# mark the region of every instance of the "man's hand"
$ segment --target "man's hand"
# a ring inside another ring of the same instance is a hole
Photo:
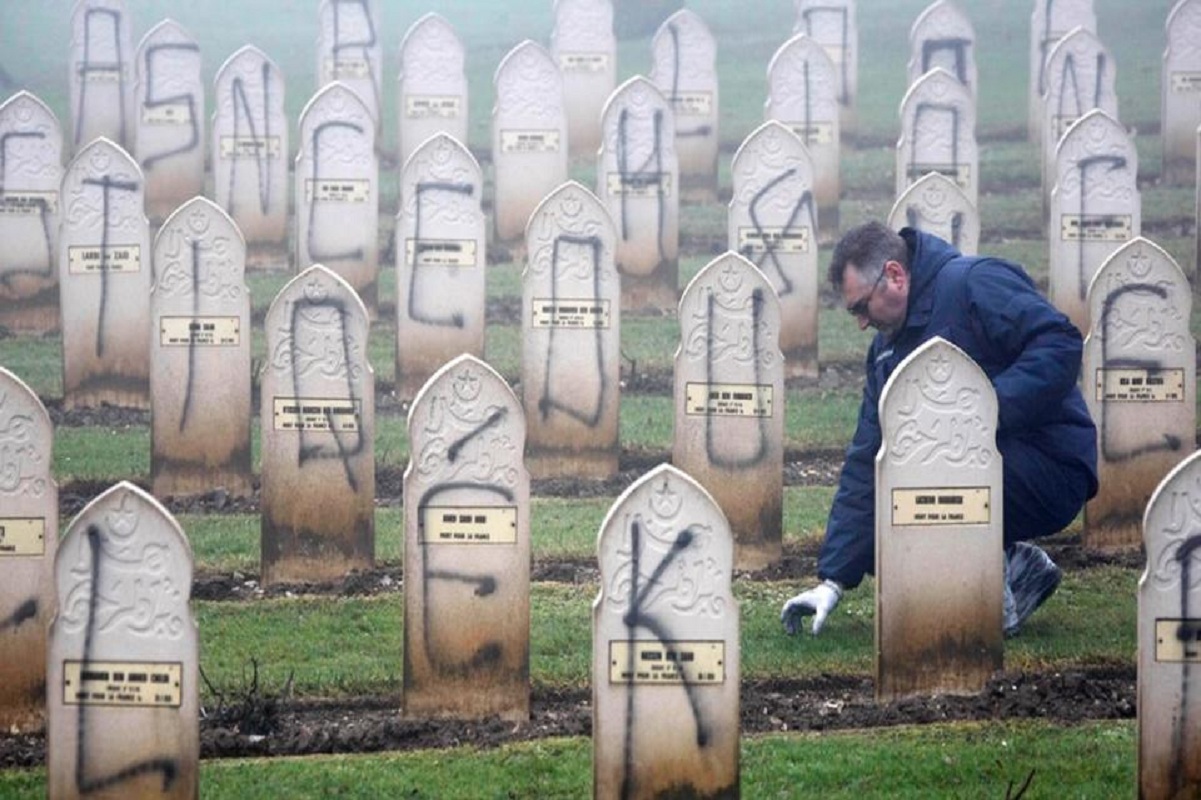
[[[793,597],[784,604],[781,614],[781,621],[787,634],[792,635],[796,633],[804,616],[813,614],[812,634],[817,635],[822,628],[828,615],[837,605],[841,598],[843,591],[841,585],[835,581],[827,579],[815,587]]]

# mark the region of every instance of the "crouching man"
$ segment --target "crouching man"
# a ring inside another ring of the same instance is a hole
[[[818,562],[819,584],[786,601],[780,618],[788,634],[796,633],[804,616],[813,615],[812,632],[818,634],[846,590],[856,587],[875,564],[874,458],[882,443],[877,401],[889,377],[902,360],[927,340],[939,335],[962,349],[986,372],[996,391],[999,411],[996,442],[1003,459],[1005,569],[1003,621],[1005,635],[1016,635],[1026,618],[1056,590],[1062,573],[1045,552],[1027,541],[1062,530],[1097,491],[1096,431],[1077,384],[1083,342],[1077,328],[1044,298],[1021,267],[997,258],[965,256],[937,237],[907,227],[898,233],[874,221],[850,230],[835,247],[828,276],[861,328],[877,329],[866,358],[866,381],[855,434],[847,451]]]

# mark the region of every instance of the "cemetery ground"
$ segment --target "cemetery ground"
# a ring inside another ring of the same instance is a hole
[[[597,591],[596,536],[605,512],[625,486],[670,455],[672,430],[671,369],[679,331],[673,316],[623,316],[622,472],[613,481],[536,480],[532,510],[531,719],[527,724],[406,720],[399,718],[402,638],[401,477],[409,456],[403,403],[393,393],[395,269],[384,268],[369,353],[377,378],[377,569],[331,584],[258,587],[258,501],[218,493],[167,502],[190,538],[198,566],[192,595],[202,643],[202,792],[210,796],[586,796],[591,782],[590,608]],[[1081,549],[1079,522],[1049,542],[1047,549],[1065,571],[1063,586],[1017,638],[1006,642],[1005,668],[979,696],[923,698],[876,706],[871,683],[874,627],[871,581],[848,595],[820,637],[785,637],[777,620],[781,604],[814,578],[816,555],[844,447],[853,431],[867,341],[832,293],[825,291],[820,324],[821,379],[788,387],[785,436],[784,561],[768,570],[736,576],[742,623],[742,783],[745,796],[1008,796],[1030,778],[1028,797],[1130,796],[1135,772],[1135,587],[1143,566],[1141,554],[1099,555]],[[1028,5],[962,0],[979,36],[982,251],[1018,260],[1045,289],[1047,260],[1037,148],[1024,139]],[[115,408],[63,412],[59,337],[32,338],[0,337],[0,363],[30,384],[48,406],[56,426],[54,461],[64,528],[87,501],[119,478],[149,485],[149,414]],[[726,247],[725,207],[732,151],[760,121],[766,63],[792,17],[787,0],[738,3],[689,2],[718,36],[722,111],[721,202],[681,208],[681,285]],[[1158,83],[1163,21],[1171,4],[1097,0],[1098,29],[1116,57],[1122,123],[1137,132],[1145,236],[1163,246],[1193,276],[1193,189],[1159,185]],[[905,33],[926,2],[861,0],[860,131],[843,149],[842,227],[886,215],[892,203],[896,110],[904,89]],[[277,58],[289,80],[288,113],[293,120],[314,87],[310,54],[315,19],[297,20],[295,27],[268,24],[268,0],[247,0],[247,24],[231,31],[208,9],[148,1],[130,5],[138,35],[169,12],[200,40],[208,69],[249,40]],[[544,2],[521,0],[444,13],[468,45],[471,88],[471,147],[487,170],[491,72],[502,55],[522,38],[547,39],[550,18]],[[13,8],[0,10],[0,22],[8,53],[0,59],[0,96],[28,87],[65,115],[65,8],[52,4],[12,25]],[[512,385],[520,376],[520,265],[498,244],[489,249],[487,359]],[[44,736],[0,733],[0,797],[44,794]],[[392,216],[397,206],[393,125],[384,124],[380,233],[382,265],[394,265]],[[261,320],[290,273],[248,274],[254,304],[256,369],[264,357]],[[387,72],[400,34],[426,7],[407,2],[383,5]],[[620,78],[647,69],[649,32],[619,42]],[[573,161],[573,178],[594,184],[592,160]],[[395,120],[395,99],[385,90],[384,120]],[[256,472],[259,454],[257,414],[252,430]]]

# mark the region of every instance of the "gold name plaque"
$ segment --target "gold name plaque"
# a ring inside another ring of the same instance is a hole
[[[274,402],[274,429],[279,431],[346,432],[354,432],[359,430],[359,418],[361,411],[361,401],[342,398],[315,398],[275,397]]]
[[[464,240],[432,239],[422,238],[418,246],[413,238],[406,238],[405,243],[405,255],[406,263],[418,266],[477,267],[477,242],[473,239]],[[414,262],[414,247],[419,255]]]
[[[775,252],[783,254],[794,253],[805,253],[810,252],[811,232],[809,227],[798,227],[786,229],[781,226],[759,228],[743,227],[738,228],[738,250],[743,253],[747,252],[760,253],[766,251],[766,245],[770,243]]]
[[[939,488],[905,489],[893,488],[892,493],[892,525],[897,526],[934,526],[980,524],[988,524],[990,520],[990,487],[945,487]]]
[[[829,145],[834,143],[834,130],[833,123],[827,122],[820,122],[807,125],[801,124],[790,125],[791,130],[808,145]]]
[[[554,153],[560,151],[560,132],[555,130],[512,130],[510,131],[501,131],[501,147],[503,153]]]
[[[1155,622],[1155,661],[1160,662],[1201,662],[1201,618],[1158,618]]]
[[[608,173],[606,182],[608,193],[612,195],[623,195],[630,198],[652,198],[660,196],[667,197],[671,196],[671,174],[664,172],[643,172],[622,177],[621,173]]]
[[[461,98],[457,96],[444,96],[417,95],[405,97],[405,114],[407,118],[452,118],[460,116]]]
[[[1171,87],[1173,92],[1201,92],[1201,72],[1175,72],[1171,74]]]
[[[142,123],[150,125],[182,125],[191,124],[193,119],[190,106],[185,103],[171,103],[162,105],[148,106],[143,106],[141,112]]]
[[[236,317],[160,317],[160,346],[236,346],[240,344],[240,319]]]
[[[365,59],[350,59],[342,58],[336,59],[328,58],[323,61],[324,72],[329,81],[345,79],[361,79],[369,77],[371,73],[370,63]]]
[[[533,316],[531,322],[532,328],[543,328],[608,329],[611,324],[611,316],[610,301],[587,298],[554,301],[543,298],[534,298],[533,303]]]
[[[686,386],[685,399],[685,414],[694,416],[773,417],[773,386],[750,384],[698,383],[688,382]]]
[[[925,163],[910,163],[906,173],[911,180],[916,180],[929,173],[933,172],[941,174],[951,179],[961,188],[966,189],[970,183],[970,165],[960,165]]]
[[[1068,241],[1123,242],[1131,239],[1132,219],[1131,215],[1066,215],[1061,215],[1061,240]]]
[[[1095,373],[1095,399],[1099,401],[1154,402],[1181,402],[1185,401],[1184,368],[1153,369],[1141,368],[1098,368]]]
[[[86,245],[68,246],[68,274],[90,274],[102,271],[118,273],[134,273],[140,271],[140,245],[111,245],[103,249],[97,246]]]
[[[67,661],[63,662],[63,701],[65,705],[130,706],[149,708],[160,707],[180,707],[182,700],[182,662]]]
[[[562,53],[559,57],[560,66],[563,72],[577,72],[592,73],[601,72],[607,69],[609,61],[608,53],[581,53]]]
[[[221,136],[219,140],[220,155],[225,158],[259,158],[276,159],[280,157],[281,149],[281,142],[280,137]]]
[[[58,208],[58,193],[54,191],[4,191],[0,196],[0,215],[12,215],[19,216],[47,214],[56,213]]]
[[[708,116],[712,114],[712,92],[678,92],[673,99],[673,110],[680,116]]]
[[[431,506],[423,510],[420,541],[432,544],[515,544],[517,540],[517,508],[513,506],[463,507]]]
[[[305,183],[306,201],[313,202],[364,203],[370,198],[370,179],[322,179],[318,180],[306,179]]]
[[[83,74],[83,80],[89,83],[116,83],[120,81],[122,77],[122,70],[118,68],[100,68],[93,66],[90,67],[81,62],[77,64],[76,74]]]
[[[28,556],[45,556],[45,518],[0,518],[0,558]]]
[[[725,682],[725,641],[702,641],[614,640],[609,642],[610,672],[610,684],[721,684]]]

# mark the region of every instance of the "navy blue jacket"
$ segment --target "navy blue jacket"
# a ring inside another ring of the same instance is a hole
[[[1082,352],[1082,338],[1073,324],[1041,295],[1021,267],[997,258],[964,256],[941,238],[905,227],[901,232],[910,250],[910,286],[906,322],[890,341],[877,333],[866,358],[866,381],[856,431],[846,455],[818,563],[819,576],[854,588],[874,567],[874,460],[881,443],[877,403],[886,381],[900,362],[928,339],[938,335],[960,347],[985,371],[996,390],[999,412],[997,440],[1007,472],[1023,465],[1011,463],[1013,458],[1030,458],[1031,451],[1076,475],[1086,471],[1090,485],[1088,497],[1096,493],[1096,431],[1077,384]],[[1007,455],[1005,442],[1017,440],[1026,444]],[[1068,520],[1080,509],[1068,509]]]

